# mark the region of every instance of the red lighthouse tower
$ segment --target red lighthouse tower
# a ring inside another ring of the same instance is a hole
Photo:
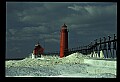
[[[65,22],[60,31],[60,58],[64,57],[66,54],[65,54],[68,50],[68,33],[67,26],[65,24]]]

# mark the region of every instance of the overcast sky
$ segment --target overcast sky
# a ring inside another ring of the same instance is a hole
[[[45,52],[50,52],[59,51],[60,44],[60,30],[61,26],[65,23],[68,27],[69,31],[69,48],[85,45],[89,44],[90,42],[95,40],[96,38],[98,39],[103,37],[103,36],[107,37],[108,35],[113,36],[113,34],[117,34],[117,3],[107,2],[80,2],[82,3],[76,2],[62,2],[34,2],[6,2],[6,58],[14,58],[27,57],[33,51],[34,47],[35,44],[39,41],[41,45],[45,50]]]

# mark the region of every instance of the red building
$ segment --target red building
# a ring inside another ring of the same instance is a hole
[[[64,57],[65,55],[66,57],[66,53],[68,50],[68,33],[67,26],[65,24],[61,27],[60,34],[60,58]]]
[[[41,57],[41,54],[43,54],[44,49],[43,49],[39,43],[39,41],[37,45],[36,43],[34,50],[33,51],[33,55],[35,55],[35,57]]]

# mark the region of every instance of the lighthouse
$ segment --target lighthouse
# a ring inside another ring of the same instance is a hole
[[[40,44],[39,45],[39,41],[38,44],[36,44],[32,54],[32,58],[42,57],[41,56],[42,53],[43,55],[44,48],[42,48]]]
[[[68,30],[66,24],[64,23],[61,28],[60,33],[60,58],[61,58],[67,55],[66,53],[68,52]]]

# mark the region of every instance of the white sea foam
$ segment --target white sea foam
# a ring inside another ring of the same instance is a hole
[[[14,60],[6,61],[6,66],[5,64],[6,70],[6,77],[72,77],[89,78],[116,78],[116,68],[117,66],[116,61],[108,61],[105,59],[100,60],[98,59],[91,59],[91,58],[81,54],[82,53],[74,53],[70,55],[62,58],[59,58],[59,56],[46,56],[42,55],[41,58],[33,58],[35,59],[30,58],[26,58],[22,60]]]

